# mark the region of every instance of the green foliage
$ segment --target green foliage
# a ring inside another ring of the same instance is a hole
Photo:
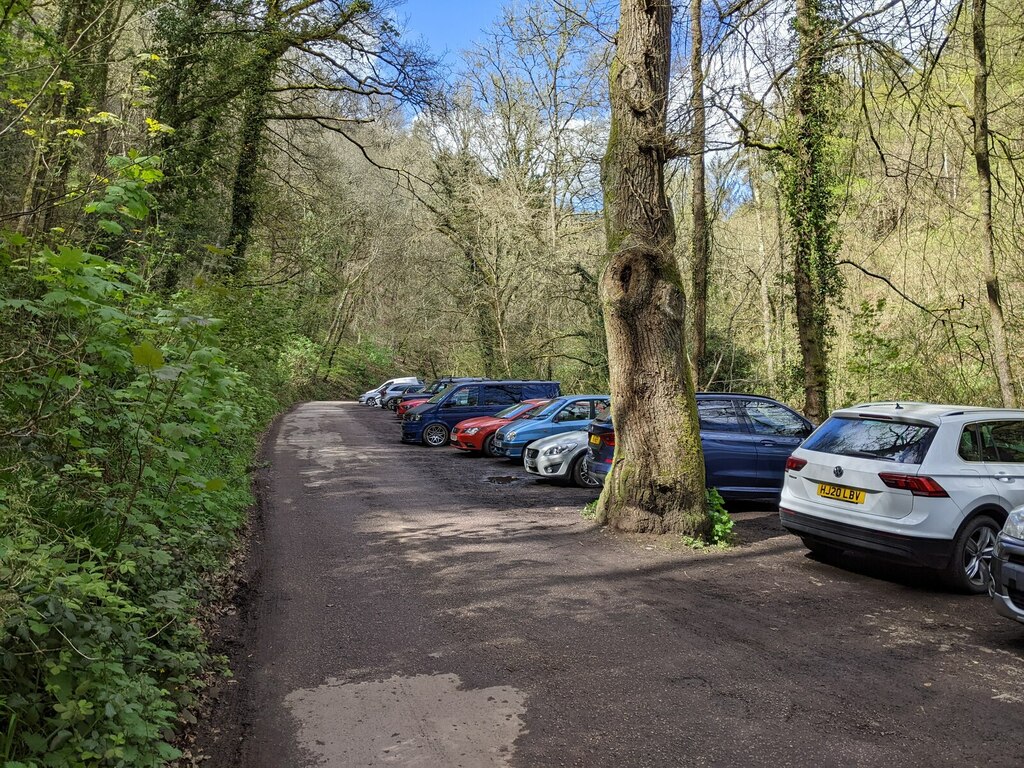
[[[231,327],[207,312],[213,294],[223,306],[241,304],[242,291],[213,285],[160,300],[127,264],[159,257],[145,241],[129,234],[156,204],[146,187],[160,179],[154,159],[135,156],[113,161],[114,179],[87,208],[97,225],[95,239],[87,246],[4,233],[0,251],[0,545],[0,755],[6,766],[158,766],[178,755],[167,741],[181,709],[190,706],[201,669],[209,662],[196,618],[215,572],[220,569],[252,502],[247,473],[261,428],[309,371],[312,347],[270,308],[262,314],[233,314]],[[101,254],[118,252],[119,264]]]
[[[588,520],[597,520],[599,499],[595,499],[584,506],[580,513],[582,518]]]
[[[702,550],[710,547],[725,548],[733,543],[733,532],[734,522],[729,515],[725,507],[724,501],[716,488],[708,488],[706,492],[707,508],[708,515],[712,523],[711,531],[706,538],[683,535],[680,539],[685,546],[695,549]]]
[[[917,364],[915,357],[904,354],[904,340],[890,332],[884,332],[880,325],[886,302],[884,298],[872,302],[862,301],[859,311],[853,315],[851,339],[854,346],[847,364],[850,384],[857,381],[862,382],[862,389],[847,392],[846,400],[851,403],[905,397],[908,385],[913,386]]]
[[[708,488],[706,492],[708,512],[712,525],[710,536],[710,543],[725,546],[731,544],[733,537],[733,531],[734,523],[727,511],[723,499],[716,488]]]

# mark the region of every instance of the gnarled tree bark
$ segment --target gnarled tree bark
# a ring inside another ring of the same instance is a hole
[[[598,507],[599,519],[620,530],[659,533],[676,532],[697,536],[706,535],[711,527],[705,498],[704,467],[693,387],[686,360],[682,279],[675,260],[673,215],[665,192],[666,120],[671,42],[672,7],[669,0],[622,0],[616,53],[610,71],[611,131],[602,169],[609,262],[599,282],[609,351],[610,382],[616,433],[616,455]]]

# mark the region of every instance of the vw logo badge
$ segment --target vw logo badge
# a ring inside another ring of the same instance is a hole
[[[843,476],[844,472],[843,468],[841,466],[837,466],[833,469],[833,473],[835,477],[839,478]]]

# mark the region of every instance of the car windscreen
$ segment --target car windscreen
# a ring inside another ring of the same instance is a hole
[[[438,403],[445,394],[452,386],[452,384],[445,384],[427,401],[430,403]]]
[[[539,404],[519,417],[522,419],[542,419],[548,416],[556,410],[559,406],[563,404],[562,401],[551,400]]]
[[[495,416],[497,418],[505,418],[513,415],[517,412],[523,409],[523,403],[518,403],[508,407],[498,412]]]
[[[907,464],[921,464],[937,430],[934,426],[883,419],[834,417],[823,423],[801,447],[807,450],[846,456],[875,459]]]
[[[533,416],[542,412],[550,405],[551,401],[544,401],[533,405],[516,418],[522,419],[532,418]]]

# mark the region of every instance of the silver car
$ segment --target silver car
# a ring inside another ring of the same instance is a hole
[[[524,466],[527,471],[540,477],[574,484],[581,487],[597,487],[597,482],[591,478],[587,471],[585,459],[586,459],[588,435],[587,431],[575,431],[544,438],[530,444],[524,452]]]

